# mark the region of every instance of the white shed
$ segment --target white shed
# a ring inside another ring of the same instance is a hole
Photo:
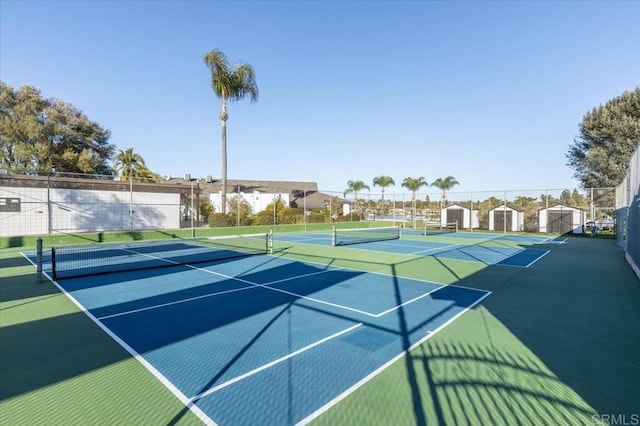
[[[444,226],[457,222],[459,229],[464,229],[479,228],[478,209],[473,209],[468,205],[460,203],[455,203],[446,207],[441,210],[441,224]]]
[[[579,234],[583,234],[583,227],[586,222],[586,212],[579,208],[561,204],[546,208],[543,208],[538,211],[538,220],[539,232],[545,232],[563,234],[568,233]]]
[[[521,231],[524,227],[524,211],[521,209],[511,204],[507,203],[508,204],[503,204],[494,208],[489,211],[489,230],[502,231]]]

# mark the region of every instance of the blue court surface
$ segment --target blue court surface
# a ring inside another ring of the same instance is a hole
[[[421,343],[490,294],[486,291],[298,261],[267,255],[258,255],[238,259],[100,275],[60,280],[56,284],[108,333],[135,356],[187,406],[207,424],[238,425],[283,425],[307,423],[365,383],[413,347]]]
[[[448,233],[440,235],[430,235],[423,240],[417,239],[392,239],[345,246],[353,249],[368,250],[418,256],[432,256],[439,259],[448,259],[461,261],[478,262],[488,265],[501,265],[521,267],[528,267],[547,254],[549,250],[530,249],[526,247],[535,244],[551,244],[552,238],[537,236],[527,236],[478,233]],[[312,233],[274,234],[274,241],[330,246],[332,242],[331,234]],[[417,231],[403,231],[403,233],[416,237],[422,235]],[[438,237],[447,237],[445,241]]]

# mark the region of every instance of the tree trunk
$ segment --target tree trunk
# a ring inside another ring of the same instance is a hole
[[[228,116],[226,109],[226,102],[224,99],[222,102],[222,110],[220,114],[221,122],[221,158],[222,162],[221,167],[221,213],[226,214],[226,202],[227,180],[227,155],[226,124]]]

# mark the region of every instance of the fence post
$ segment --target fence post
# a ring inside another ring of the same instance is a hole
[[[191,237],[195,237],[194,218],[194,189],[193,180],[191,180],[190,183],[190,188],[191,190],[190,197],[191,213],[190,211],[191,227]]]
[[[40,283],[43,281],[42,266],[43,262],[42,253],[43,247],[43,243],[42,238],[39,237],[37,240],[37,259],[36,263],[37,267],[37,282]]]

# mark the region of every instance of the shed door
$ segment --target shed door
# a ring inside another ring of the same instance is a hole
[[[463,221],[463,210],[461,209],[450,209],[446,211],[446,223],[451,224],[449,223],[454,223],[457,221],[459,229],[460,228],[464,228],[465,226],[464,222]]]
[[[512,226],[512,211],[508,210],[507,211],[501,210],[494,210],[494,230],[501,231],[505,229],[508,231],[513,231]],[[506,228],[504,222],[506,219]]]
[[[549,211],[547,216],[548,222],[548,232],[555,233],[563,234],[568,233],[573,231],[573,211]]]

